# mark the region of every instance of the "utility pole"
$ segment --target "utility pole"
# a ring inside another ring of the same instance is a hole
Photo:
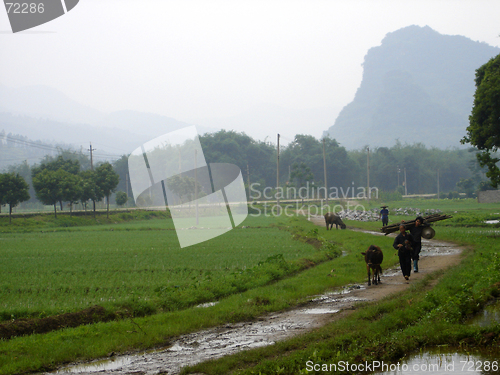
[[[368,193],[367,198],[369,202],[370,200],[370,175],[369,170],[370,172],[369,161],[369,147],[367,147],[367,183]]]
[[[93,170],[93,151],[97,150],[95,149],[93,149],[91,144],[90,142],[90,147],[88,151],[90,151],[90,156],[91,170]],[[93,206],[94,218],[95,216],[95,212],[96,208],[95,205],[95,201],[93,198]]]
[[[93,149],[91,144],[90,142],[90,147],[88,151],[90,151],[90,156],[91,170],[93,170],[93,151],[96,151],[96,149]]]
[[[399,187],[400,185],[400,170],[399,166],[397,166],[397,170],[398,182],[397,186]]]
[[[280,146],[279,141],[280,143],[280,134],[277,134],[277,178],[276,191],[276,195],[278,214],[280,213],[279,207],[279,195],[278,191],[279,187],[279,162]]]
[[[327,206],[328,204],[327,183],[327,179],[326,162],[325,143],[325,138],[323,138],[323,152],[324,170],[324,177],[325,195],[325,199]]]
[[[406,168],[404,168],[404,179],[405,191],[405,195],[409,195],[407,193],[407,185],[406,172]]]

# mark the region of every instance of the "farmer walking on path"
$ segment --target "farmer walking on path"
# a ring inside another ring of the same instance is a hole
[[[407,232],[404,224],[400,224],[399,228],[400,232],[394,241],[393,246],[398,252],[398,258],[399,256],[401,270],[406,281],[409,281],[411,270],[412,247],[413,243],[413,238],[411,234]]]
[[[419,255],[421,251],[422,243],[421,245],[422,232],[425,226],[429,226],[424,224],[424,219],[420,216],[418,216],[415,221],[415,225],[409,229],[409,231],[413,238],[413,252],[412,256],[413,262],[414,272],[418,272],[418,267]]]

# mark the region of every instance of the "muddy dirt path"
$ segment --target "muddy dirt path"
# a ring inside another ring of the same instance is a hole
[[[312,298],[309,303],[293,310],[263,316],[258,321],[226,325],[182,336],[175,340],[170,347],[130,355],[118,356],[98,361],[62,368],[56,373],[102,374],[177,374],[182,367],[217,358],[243,350],[272,344],[277,341],[283,340],[321,326],[350,314],[360,301],[375,301],[408,288],[413,280],[418,280],[435,271],[460,263],[461,249],[452,244],[433,240],[429,241],[423,240],[423,250],[419,263],[420,273],[412,273],[409,284],[405,281],[398,267],[385,269],[380,285],[368,287],[366,283],[350,285],[336,291]],[[324,219],[312,217],[311,222],[324,226]],[[380,233],[368,232],[375,235]],[[209,306],[205,313],[209,313]]]

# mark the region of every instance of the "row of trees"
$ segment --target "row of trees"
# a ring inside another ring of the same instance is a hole
[[[107,162],[101,164],[94,169],[83,169],[80,161],[76,158],[65,158],[62,154],[55,158],[48,156],[38,165],[31,168],[25,162],[8,173],[0,174],[0,204],[9,204],[9,213],[19,203],[29,200],[34,195],[42,204],[54,206],[54,213],[57,218],[57,203],[63,211],[63,202],[68,202],[71,211],[74,204],[80,202],[87,209],[87,202],[92,201],[95,215],[95,202],[101,201],[105,196],[107,200],[107,208],[109,216],[109,204],[110,196],[115,190],[119,181],[119,176],[114,170],[112,165]],[[24,172],[25,176],[28,170],[29,174],[26,179],[20,172]],[[123,201],[123,194],[119,197]],[[31,189],[34,194],[29,194]]]
[[[477,149],[448,149],[428,148],[422,144],[404,145],[397,141],[393,147],[379,147],[368,151],[366,146],[359,150],[348,151],[332,138],[324,138],[324,146],[327,174],[327,188],[343,188],[345,192],[349,186],[366,187],[368,183],[368,163],[369,169],[370,186],[375,187],[382,191],[404,190],[404,175],[406,171],[406,189],[409,194],[437,193],[438,176],[440,191],[445,192],[457,190],[464,192],[487,186],[484,169],[480,167],[476,159]],[[242,170],[246,183],[254,184],[253,189],[276,187],[277,165],[277,151],[274,145],[255,141],[246,135],[239,133],[223,131],[200,138],[207,162],[228,162],[238,165]],[[320,187],[324,187],[323,140],[319,140],[309,135],[296,135],[294,140],[280,149],[280,186],[299,188],[306,185]]]
[[[53,205],[55,215],[57,216],[56,206],[58,202],[62,211],[63,202],[69,202],[71,212],[73,204],[80,202],[84,205],[86,210],[88,200],[92,201],[95,214],[95,202],[107,197],[107,208],[109,216],[109,200],[111,193],[115,191],[119,181],[119,176],[113,169],[112,165],[108,162],[100,164],[96,169],[81,170],[81,166],[79,160],[64,159],[61,155],[54,159],[54,160],[43,162],[38,166],[34,167],[31,172],[33,185],[37,197],[44,205]]]
[[[440,191],[445,192],[457,190],[469,192],[487,186],[485,172],[476,159],[477,149],[448,149],[428,148],[422,144],[401,144],[398,140],[393,147],[380,147],[370,150],[368,163],[368,151],[366,146],[358,150],[348,151],[335,140],[327,137],[324,141],[328,189],[334,187],[347,189],[352,186],[367,186],[368,180],[367,168],[369,163],[370,185],[384,191],[394,191],[403,185],[406,171],[406,189],[409,194],[437,193],[438,176]],[[238,165],[242,171],[246,183],[254,184],[254,189],[276,186],[277,166],[277,150],[275,145],[256,141],[244,134],[230,131],[221,131],[217,133],[201,136],[200,140],[207,162],[232,163]],[[294,140],[280,149],[280,186],[299,188],[306,185],[324,186],[323,141],[308,135],[296,135]]]
[[[404,172],[406,172],[407,192],[411,194],[436,193],[438,173],[441,192],[456,190],[470,194],[479,188],[487,185],[484,172],[475,157],[477,150],[465,149],[442,150],[435,148],[427,148],[421,144],[405,145],[397,142],[392,148],[382,147],[370,151],[370,186],[386,192],[403,190]],[[69,203],[71,211],[73,203],[81,202],[85,208],[88,201],[98,202],[106,196],[109,210],[110,194],[116,190],[120,191],[116,198],[118,204],[128,201],[126,192],[131,192],[128,175],[128,156],[124,155],[112,164],[105,162],[92,171],[90,167],[90,160],[85,154],[65,150],[56,157],[47,156],[37,165],[31,167],[25,162],[9,168],[9,172],[24,178],[28,185],[28,196],[32,200],[37,199],[45,204],[55,206],[58,202],[62,211],[63,202]],[[327,172],[327,188],[349,188],[367,186],[368,149],[348,151],[333,139],[327,138],[320,140],[308,135],[297,135],[293,141],[280,150],[280,186],[299,188],[306,185],[318,187],[324,187],[323,150],[324,145]],[[222,130],[216,133],[201,136],[200,140],[208,163],[230,163],[238,165],[242,171],[246,184],[251,183],[254,191],[276,186],[277,152],[275,145],[254,140],[245,134]]]

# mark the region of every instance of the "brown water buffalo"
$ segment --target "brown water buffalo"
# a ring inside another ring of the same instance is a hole
[[[370,245],[366,252],[363,252],[360,254],[364,255],[367,269],[368,277],[368,285],[371,285],[372,281],[376,286],[380,281],[380,276],[382,272],[381,264],[383,260],[383,252],[379,247],[374,245]],[[373,271],[373,277],[371,281],[370,272],[371,268]]]
[[[338,229],[338,225],[339,227],[340,225],[341,229],[346,229],[346,225],[344,224],[339,216],[329,212],[324,215],[325,219],[326,225],[327,230],[332,229],[334,223],[336,225],[336,229]]]

